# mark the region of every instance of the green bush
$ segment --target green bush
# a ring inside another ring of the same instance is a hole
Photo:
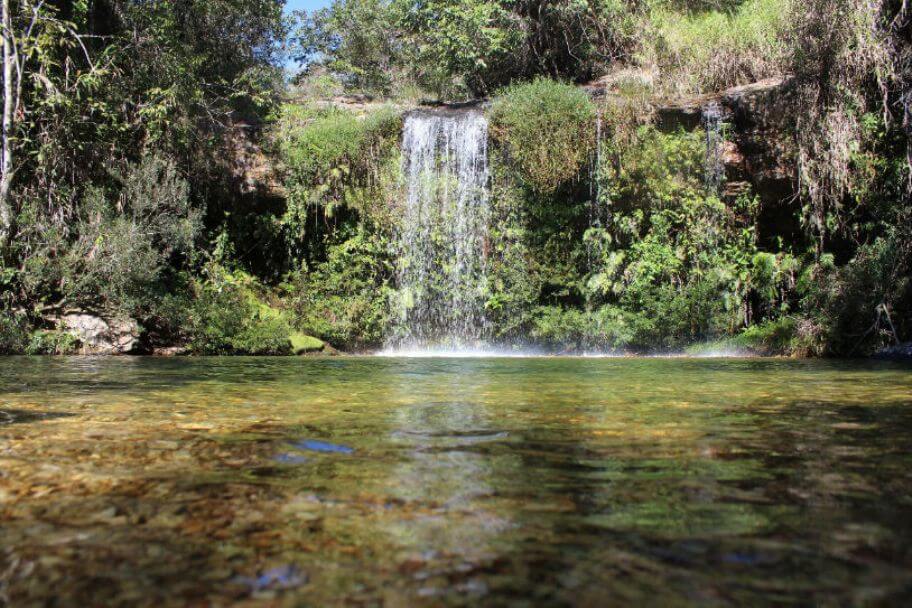
[[[305,332],[340,348],[351,349],[380,346],[386,336],[390,312],[390,292],[388,287],[393,271],[387,244],[380,235],[370,234],[362,225],[347,239],[329,248],[327,260],[309,273],[302,273],[295,283],[294,308],[297,320],[296,325]]]
[[[24,249],[21,271],[16,275],[17,290],[33,303],[56,303],[57,307],[102,311],[141,319],[171,287],[170,280],[174,270],[182,266],[193,254],[195,241],[202,228],[201,215],[191,204],[188,182],[179,174],[176,163],[162,156],[146,155],[117,176],[117,186],[104,187],[90,186],[80,193],[68,227],[46,225],[41,219],[43,202],[29,199],[22,207],[19,218],[21,229],[27,233],[17,244],[34,241],[27,253]]]
[[[826,354],[841,356],[861,356],[870,354],[879,348],[908,338],[912,316],[912,279],[909,274],[912,235],[908,235],[904,244],[894,234],[861,246],[856,256],[845,265],[837,267],[829,256],[808,270],[801,283],[804,290],[802,308],[817,331],[819,341],[825,345]],[[907,224],[897,226],[897,231],[910,231]]]
[[[281,156],[287,172],[286,186],[288,190],[287,210],[283,221],[295,237],[300,237],[306,230],[308,213],[311,208],[319,208],[328,220],[339,214],[344,207],[348,206],[368,217],[375,213],[383,213],[383,186],[391,181],[387,174],[391,160],[395,160],[402,123],[401,115],[394,108],[383,108],[361,117],[344,110],[315,111],[297,106],[289,106],[278,127]]]
[[[627,313],[625,338],[633,349],[677,349],[695,341],[711,340],[737,333],[749,321],[752,289],[751,272],[757,250],[752,223],[757,203],[749,196],[725,203],[705,185],[705,141],[701,132],[662,133],[652,126],[642,126],[621,146],[610,144],[597,173],[603,204],[610,204],[611,213],[602,228],[590,230],[585,236],[596,244],[597,255],[585,286],[590,304],[615,306]],[[764,284],[768,290],[778,286],[778,276],[768,276]]]
[[[595,107],[585,91],[573,86],[541,78],[529,83],[514,85],[501,92],[495,100],[490,112],[492,135],[505,149],[510,160],[516,166],[525,182],[534,190],[541,193],[552,193],[561,185],[577,176],[589,158],[595,143]]]
[[[626,351],[636,343],[635,333],[637,322],[636,315],[618,308],[608,306],[592,311],[552,306],[546,306],[535,309],[533,324],[530,336],[535,342],[553,351],[572,352],[601,351]]]
[[[734,339],[733,343],[756,353],[767,355],[786,355],[791,354],[799,350],[799,331],[797,319],[790,317],[783,317],[749,327]]]
[[[35,330],[30,336],[24,352],[30,355],[65,355],[74,353],[79,342],[78,338],[69,332],[52,330]]]
[[[210,272],[210,280],[197,286],[197,295],[189,316],[189,346],[191,351],[200,355],[229,355],[233,354],[256,355],[289,355],[292,351],[290,336],[292,332],[284,318],[267,314],[256,306],[240,286],[228,280],[217,270]]]
[[[744,329],[740,334],[713,341],[692,344],[685,349],[688,354],[698,356],[715,356],[724,355],[747,356],[804,356],[814,351],[812,345],[801,332],[801,322],[795,317],[782,317],[777,319],[768,320],[756,325],[752,325]]]
[[[383,228],[392,224],[393,199],[401,183],[398,143],[403,119],[398,111],[389,107],[377,110],[360,117],[351,112],[336,109],[321,110],[303,106],[286,106],[285,114],[276,127],[280,156],[285,169],[284,183],[287,194],[284,210],[275,218],[271,230],[277,228],[278,239],[265,237],[265,241],[283,245],[286,266],[282,274],[317,264],[326,259],[328,246],[338,240],[333,233],[349,229],[356,222],[365,222]]]
[[[273,317],[264,317],[255,314],[245,324],[241,332],[231,339],[231,344],[235,352],[244,354],[257,355],[285,355],[292,354],[292,346],[290,338],[291,330],[285,319]]]
[[[533,271],[531,240],[532,226],[525,208],[521,190],[507,180],[499,179],[494,182],[491,197],[493,215],[496,219],[492,223],[489,239],[491,250],[487,262],[487,274],[485,312],[492,326],[494,340],[510,344],[520,343],[528,337],[532,314],[541,288],[539,275]],[[495,162],[492,167],[496,175],[500,172],[500,166]]]
[[[577,309],[553,307],[539,307],[534,313],[531,337],[535,343],[550,349],[567,350],[573,350],[584,349],[586,345],[592,341],[594,336],[591,320],[587,312]]]
[[[0,309],[0,355],[7,354],[18,354],[24,352],[29,339],[29,330],[27,319],[22,315],[18,315],[12,312]]]

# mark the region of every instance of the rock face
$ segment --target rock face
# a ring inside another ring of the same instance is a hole
[[[790,78],[772,78],[716,93],[657,103],[654,108],[655,125],[665,132],[706,128],[707,111],[713,107],[718,114],[717,119],[726,125],[724,140],[721,144],[720,159],[724,167],[723,185],[720,193],[725,200],[733,200],[746,193],[759,197],[758,237],[761,245],[772,244],[778,235],[799,240],[803,233],[795,206],[797,183],[794,143],[789,134],[789,115],[788,106],[791,84]],[[597,83],[586,87],[594,97],[609,97],[614,94],[609,83]]]
[[[140,330],[137,322],[131,319],[106,320],[99,316],[86,313],[71,313],[60,318],[60,326],[78,338],[80,345],[80,353],[88,355],[108,355],[127,354],[135,351],[139,344]]]

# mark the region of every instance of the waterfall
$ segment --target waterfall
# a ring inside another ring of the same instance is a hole
[[[722,130],[723,116],[722,109],[718,103],[712,102],[703,109],[702,121],[704,125],[706,137],[705,185],[708,192],[712,194],[719,194],[725,178],[725,170],[723,156],[724,139]]]
[[[395,327],[387,346],[395,350],[465,350],[482,346],[489,332],[485,318],[486,266],[489,244],[488,235],[491,213],[488,158],[488,124],[482,112],[473,108],[460,110],[419,111],[409,114],[405,120],[402,145],[405,194],[395,242],[397,292],[393,304]]]
[[[589,170],[590,196],[588,214],[588,223],[591,230],[601,229],[607,226],[609,218],[608,206],[603,199],[601,188],[602,142],[603,137],[602,128],[602,118],[599,112],[596,117],[595,144],[591,158]],[[589,268],[590,272],[596,267],[596,263],[602,252],[601,236],[593,236],[586,241],[586,248]]]

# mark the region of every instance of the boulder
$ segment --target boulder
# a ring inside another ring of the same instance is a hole
[[[138,323],[132,319],[114,319],[108,320],[96,315],[82,312],[66,314],[59,319],[60,327],[75,336],[80,342],[79,353],[89,355],[110,355],[127,354],[135,351],[139,345],[140,331]]]
[[[177,345],[171,346],[157,347],[152,350],[152,355],[159,357],[176,357],[189,355],[190,351],[187,346]]]
[[[874,355],[874,358],[885,360],[906,361],[912,361],[912,342],[900,344],[894,346],[883,348]]]

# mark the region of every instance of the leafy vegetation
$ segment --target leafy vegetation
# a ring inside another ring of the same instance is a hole
[[[347,111],[333,110],[313,113],[306,108],[291,107],[287,109],[279,130],[282,157],[287,168],[286,186],[288,190],[286,211],[282,221],[293,242],[303,240],[307,234],[307,220],[316,212],[324,222],[330,222],[348,209],[382,222],[388,208],[385,189],[394,178],[397,145],[402,122],[401,116],[391,108],[382,108],[361,118]]]
[[[735,85],[753,82],[772,76],[780,75],[787,60],[788,47],[783,36],[787,28],[790,0],[748,0],[732,3],[724,10],[706,10],[690,11],[683,14],[670,3],[656,3],[649,14],[650,31],[640,47],[638,60],[643,66],[657,71],[657,88],[665,95],[677,96],[724,89]]]
[[[400,141],[403,117],[415,101],[489,96],[491,227],[484,246],[486,315],[494,341],[558,350],[679,350],[697,341],[735,350],[854,356],[912,337],[912,141],[909,130],[911,8],[900,0],[562,0],[548,3],[506,0],[336,0],[328,8],[285,21],[280,0],[156,2],[9,2],[3,60],[8,74],[0,173],[0,352],[63,353],[79,346],[60,324],[70,311],[137,320],[144,349],[180,344],[199,354],[285,354],[323,349],[324,342],[352,350],[380,347],[389,336],[403,180]],[[770,77],[782,78],[775,111],[743,106],[732,124],[668,124],[658,107],[700,103],[726,88]],[[738,175],[726,186],[722,158],[742,137],[769,138],[767,145],[796,191],[770,197],[762,181]],[[302,70],[286,86],[280,66],[283,45],[299,60]],[[363,95],[340,102],[340,93]]]
[[[488,94],[514,81],[541,75],[580,81],[597,76],[610,62],[626,54],[635,45],[638,2],[626,0],[562,0],[544,3],[528,0],[336,0],[331,7],[300,16],[302,22],[294,37],[297,53],[306,69],[304,76],[318,76],[330,71],[349,89],[374,94],[400,93],[415,85],[437,97],[451,98]]]
[[[356,349],[381,346],[388,326],[389,300],[388,284],[392,275],[392,264],[388,258],[389,250],[382,237],[369,233],[362,227],[349,237],[330,247],[326,261],[319,265],[312,272],[300,274],[293,284],[293,307],[304,331],[341,348]]]
[[[595,107],[585,92],[575,87],[540,78],[526,84],[516,85],[505,90],[498,96],[490,112],[494,137],[503,143],[511,160],[520,171],[526,183],[538,192],[549,193],[579,174],[581,168],[588,159],[595,144],[592,126],[595,119]]]

